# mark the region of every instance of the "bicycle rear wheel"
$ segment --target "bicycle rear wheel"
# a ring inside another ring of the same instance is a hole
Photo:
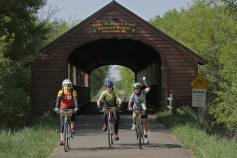
[[[64,123],[64,151],[67,152],[68,150],[68,135],[67,137],[68,133],[68,124],[66,123]]]

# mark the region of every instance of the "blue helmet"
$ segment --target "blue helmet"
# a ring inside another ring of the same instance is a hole
[[[111,80],[107,80],[105,83],[105,86],[110,86],[108,85],[113,86],[113,82]]]

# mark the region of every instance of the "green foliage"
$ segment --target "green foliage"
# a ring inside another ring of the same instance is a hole
[[[55,17],[54,17],[57,12],[60,11],[56,5],[53,9],[51,6],[51,4],[46,12],[45,13],[42,9],[41,14],[40,20],[41,19],[46,25],[46,26],[50,31],[46,34],[47,38],[48,39],[44,40],[42,45],[40,46],[42,47],[46,45],[54,40],[72,28],[82,21],[81,19],[76,19],[76,17],[72,17],[71,15],[67,22],[65,19],[59,19]]]
[[[221,124],[225,124],[229,129],[237,129],[237,121],[236,117],[237,111],[237,78],[236,74],[237,70],[237,45],[234,47],[227,43],[226,47],[220,48],[224,51],[222,52],[220,62],[223,63],[223,68],[219,73],[222,81],[224,82],[220,82],[219,85],[221,87],[221,91],[216,92],[219,98],[220,102],[219,102],[214,106],[210,107],[210,114],[214,115],[216,119],[215,123]]]
[[[0,74],[0,105],[1,109],[0,114],[0,122],[1,128],[18,128],[26,123],[26,118],[29,117],[30,111],[29,102],[30,104],[29,94],[30,96],[30,68],[24,66],[33,60],[33,58],[39,55],[38,51],[39,47],[43,42],[46,38],[46,33],[49,31],[44,22],[39,21],[36,15],[39,9],[45,4],[45,0],[29,0],[21,1],[11,0],[9,1],[0,1],[0,7],[1,5],[0,14]]]
[[[113,88],[116,90],[122,90],[122,87],[121,80],[117,81],[114,77],[112,78],[108,78],[105,80],[111,80],[113,83]]]
[[[21,1],[12,0],[8,1],[0,1],[1,10],[0,11],[0,30],[4,30],[0,32],[0,95],[1,93],[0,102],[1,109],[0,114],[0,122],[1,128],[17,128],[26,124],[26,120],[30,115],[30,67],[26,66],[36,57],[40,55],[38,51],[41,47],[50,42],[77,24],[80,20],[71,19],[67,22],[64,20],[56,19],[51,22],[51,19],[57,10],[49,10],[46,19],[39,19],[36,15],[39,9],[43,7],[46,3],[46,0],[29,0]]]
[[[235,116],[237,107],[236,100],[237,96],[236,89],[236,66],[237,44],[236,46],[237,22],[236,15],[226,14],[223,10],[227,5],[220,2],[204,0],[194,0],[192,5],[189,5],[187,9],[183,8],[179,13],[175,9],[164,14],[163,17],[158,16],[150,20],[150,23],[163,31],[176,40],[189,48],[207,60],[208,64],[203,66],[199,66],[199,74],[203,76],[208,81],[209,85],[207,88],[207,100],[208,106],[205,113],[212,123],[213,124],[225,124],[225,126],[231,129],[236,128],[237,120],[232,116]]]
[[[228,15],[235,14],[237,13],[237,1],[235,0],[216,0],[218,2],[222,2],[224,5],[223,9],[224,7],[224,12],[228,14]]]
[[[121,78],[121,82],[122,88],[125,92],[127,95],[131,95],[133,92],[133,85],[135,82],[135,77],[134,72],[126,67],[120,66],[117,67],[117,68],[120,72]]]
[[[75,26],[83,20],[78,20],[74,18],[70,17],[68,21],[65,21],[65,19],[55,19],[54,21],[50,22],[48,20],[47,25],[50,29],[51,30],[47,35],[48,40],[44,42],[46,43],[44,44],[47,44],[60,36]]]
[[[108,66],[103,66],[96,69],[91,73],[91,78],[90,82],[91,88],[91,95],[93,96],[97,94],[100,89],[104,84],[105,80],[110,74],[109,74],[111,67],[112,66],[106,65]]]

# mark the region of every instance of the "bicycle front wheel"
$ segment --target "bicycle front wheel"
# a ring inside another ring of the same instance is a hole
[[[70,148],[70,137],[72,137],[72,134],[70,122],[68,122],[68,126],[67,130],[68,128],[67,137],[67,144],[69,150]]]
[[[111,133],[111,122],[109,118],[108,121],[108,125],[107,123],[108,127],[107,128],[108,132],[107,130],[108,134],[108,141],[110,148],[112,144],[111,136],[112,138]]]
[[[69,148],[68,143],[70,143],[70,141],[68,135],[68,123],[64,123],[64,151],[67,152]]]
[[[110,137],[111,141],[111,144],[114,144],[114,126],[115,124],[113,118],[111,121],[111,139]]]
[[[137,129],[138,127],[138,132],[139,146],[140,150],[141,148],[141,143],[142,145],[141,141],[142,137],[142,133],[141,120],[139,120],[138,122]]]

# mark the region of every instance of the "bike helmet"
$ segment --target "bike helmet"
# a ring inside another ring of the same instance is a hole
[[[113,82],[111,80],[107,80],[105,83],[105,86],[113,86]]]
[[[141,83],[136,83],[133,85],[133,89],[137,89],[142,87]]]
[[[62,83],[62,87],[63,86],[66,84],[68,84],[72,86],[72,83],[69,79],[65,79]]]

